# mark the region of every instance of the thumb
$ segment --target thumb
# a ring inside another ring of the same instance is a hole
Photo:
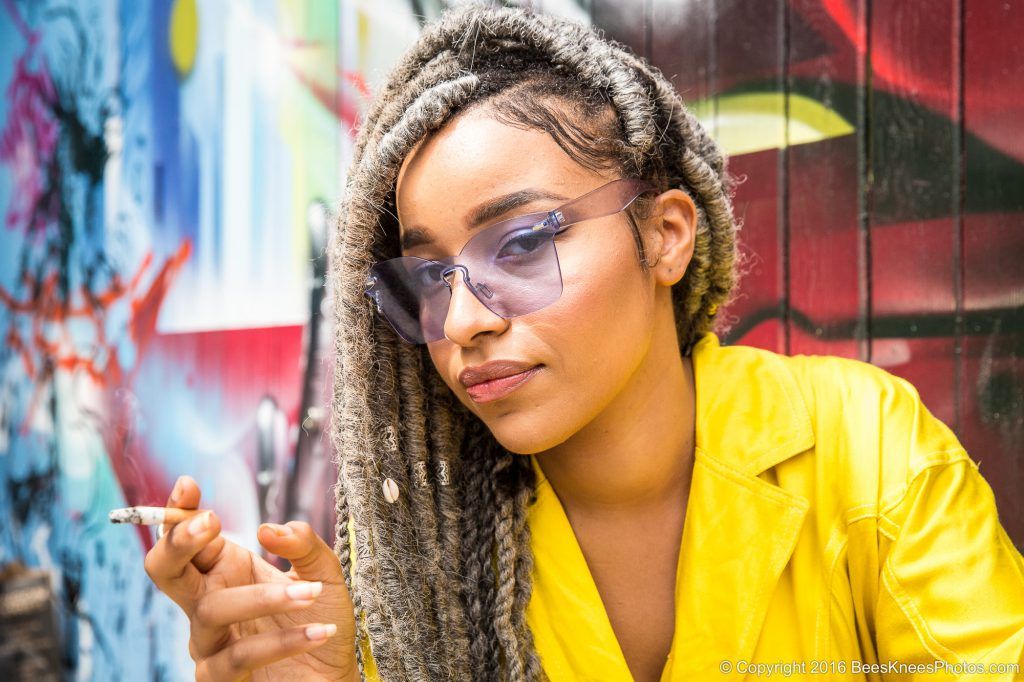
[[[261,544],[272,553],[289,560],[297,576],[303,580],[332,582],[344,582],[340,561],[334,552],[319,535],[315,533],[308,523],[300,521],[291,521],[284,525],[265,523],[260,526],[257,536]]]

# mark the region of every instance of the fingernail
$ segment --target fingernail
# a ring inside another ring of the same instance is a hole
[[[189,522],[188,529],[191,535],[198,535],[200,534],[209,528],[210,518],[210,512],[205,512],[198,515]]]
[[[317,625],[306,626],[305,633],[308,639],[313,640],[321,640],[333,636],[337,630],[337,626],[333,624],[324,624],[326,625],[317,624]]]
[[[176,481],[170,496],[170,501],[173,503],[177,503],[181,496],[182,492],[182,487],[181,478],[179,477]]]
[[[285,536],[293,534],[294,532],[292,528],[288,526],[270,523],[265,525],[267,525],[276,535],[281,536]]]
[[[286,589],[286,593],[291,599],[300,600],[312,599],[318,596],[322,590],[322,582],[313,582],[311,583],[300,583],[289,585]]]

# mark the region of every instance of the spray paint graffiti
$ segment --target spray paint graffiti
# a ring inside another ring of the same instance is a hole
[[[127,504],[161,502],[178,473],[195,475],[231,538],[255,550],[255,526],[263,520],[305,515],[330,534],[330,480],[317,405],[329,367],[317,355],[318,310],[330,296],[315,282],[321,263],[313,208],[337,198],[361,110],[391,64],[445,3],[260,3],[249,1],[1,0],[0,5],[0,210],[0,336],[0,560],[51,568],[63,629],[63,667],[74,679],[192,679],[185,621],[142,572],[142,557],[154,539],[145,531],[109,527],[106,510]],[[1023,468],[1013,454],[1024,428],[1021,291],[1020,185],[1024,171],[1019,108],[1004,80],[1024,85],[1024,65],[1013,51],[1023,14],[995,3],[958,15],[955,2],[885,5],[864,0],[802,0],[616,3],[602,0],[548,0],[534,7],[597,24],[659,65],[731,155],[732,172],[747,178],[736,197],[750,266],[740,298],[726,314],[738,320],[727,340],[792,352],[823,352],[869,359],[911,379],[938,416],[955,426],[971,453],[983,454],[1007,530],[1024,543]]]
[[[191,679],[185,616],[150,584],[141,563],[153,540],[150,529],[112,528],[105,519],[107,509],[126,504],[161,503],[178,473],[193,474],[204,487],[204,502],[220,511],[226,535],[255,550],[255,527],[269,512],[256,501],[257,403],[263,394],[275,397],[283,453],[275,464],[286,476],[299,432],[304,327],[309,313],[310,245],[306,214],[312,202],[338,194],[341,140],[357,120],[362,77],[339,66],[337,8],[256,7],[248,3],[198,3],[186,0],[131,3],[102,0],[74,3],[3,1],[0,46],[0,199],[5,227],[0,239],[0,473],[0,565],[15,561],[50,569],[59,604],[64,670],[75,679]],[[307,484],[328,499],[330,471]],[[260,42],[265,59],[251,60],[248,46]]]

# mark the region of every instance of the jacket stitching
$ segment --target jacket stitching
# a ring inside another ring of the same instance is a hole
[[[897,538],[899,528],[886,517],[879,517],[879,521],[885,523],[879,523],[877,527],[878,532],[888,539],[891,543],[896,541],[896,536]],[[889,525],[895,526],[896,530],[889,529]]]
[[[862,509],[867,506],[871,508],[859,515],[846,518],[846,528],[861,520],[871,518],[877,518],[879,515],[876,504],[872,504],[870,505],[862,505],[853,509]]]
[[[969,465],[976,466],[964,449],[960,447],[934,451],[924,456],[929,463],[914,473],[898,492],[897,498],[891,502],[883,502],[883,509],[875,514],[867,512],[847,518],[847,533],[854,522],[875,517],[877,522],[876,531],[895,544],[902,527],[888,515],[904,502],[907,495],[922,475],[937,467],[954,465],[966,461]],[[883,588],[888,592],[916,633],[919,641],[928,653],[936,659],[952,658],[954,663],[959,663],[960,659],[957,654],[940,643],[931,632],[926,621],[916,607],[897,577],[892,562],[891,550],[883,562],[882,577]],[[847,510],[848,516],[852,512],[875,505],[858,505]],[[937,655],[936,650],[946,652],[946,656]],[[951,454],[962,455],[954,458]],[[932,460],[937,456],[943,457]]]
[[[835,555],[832,560],[831,565],[827,573],[827,607],[823,610],[827,615],[827,623],[825,624],[826,638],[826,642],[824,656],[818,655],[819,659],[823,658],[827,660],[831,660],[831,618],[832,606],[836,592],[834,588],[835,582],[835,573],[840,563],[840,559],[844,554],[848,547],[848,537],[844,537]],[[821,623],[819,623],[817,628],[819,631],[818,637],[820,638]]]
[[[848,525],[867,516],[873,516],[877,515],[878,503],[873,502],[861,505],[857,505],[850,508],[845,512],[846,520],[847,525]],[[858,515],[854,514],[861,511],[860,510],[865,510],[865,513]]]
[[[956,454],[962,456],[954,458],[948,456],[930,461],[910,476],[900,489],[893,494],[895,499],[881,502],[882,509],[878,515],[886,516],[901,504],[910,490],[921,475],[935,467],[953,464],[963,461],[967,461],[974,464],[965,450],[961,447],[935,451],[924,456],[927,461],[938,455],[947,455]]]
[[[973,461],[962,447],[957,447],[936,451],[924,456],[925,460],[930,460],[938,455],[942,457],[929,462],[917,471],[897,490],[879,504],[874,502],[855,505],[847,509],[844,514],[846,526],[867,518],[884,516],[902,503],[917,477],[934,467],[966,460]],[[950,454],[963,456],[960,457],[949,457]]]
[[[927,623],[918,611],[895,575],[889,558],[887,558],[883,570],[883,585],[913,628],[921,644],[933,659],[946,660],[950,658],[955,665],[961,663],[959,656],[936,640],[928,627]],[[937,654],[936,649],[943,651],[945,655]],[[929,643],[934,645],[934,649]]]
[[[929,642],[952,658],[954,663],[960,663],[960,658],[956,653],[939,642],[930,631],[927,622],[917,609],[912,599],[900,582],[894,570],[891,549],[883,565],[883,584],[913,627],[921,643],[932,656],[936,655]],[[890,540],[895,543],[903,527],[886,515],[903,503],[909,491],[923,474],[938,467],[955,465],[965,462],[976,469],[976,464],[961,447],[932,452],[925,457],[930,458],[936,455],[955,453],[964,455],[954,459],[948,458],[931,462],[916,473],[905,485],[900,498],[885,508],[880,518],[893,526],[897,529],[897,535],[891,536]]]

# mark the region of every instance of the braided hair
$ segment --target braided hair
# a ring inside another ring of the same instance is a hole
[[[464,679],[533,680],[544,678],[525,615],[531,592],[532,561],[527,514],[536,482],[528,459],[503,449],[482,422],[457,400],[434,368],[424,346],[407,345],[377,316],[363,290],[372,263],[400,255],[394,186],[401,164],[415,145],[460,114],[481,106],[503,123],[547,131],[578,163],[652,181],[662,190],[676,186],[691,195],[697,209],[695,248],[688,270],[672,291],[681,353],[688,356],[696,340],[715,325],[717,308],[727,303],[737,279],[736,222],[732,213],[733,186],[724,156],[661,73],[631,51],[584,24],[523,9],[468,5],[449,10],[425,29],[390,74],[371,105],[359,131],[330,249],[336,356],[331,433],[338,459],[336,548],[355,607],[357,660],[363,673],[362,645],[368,636],[379,676],[388,680]],[[402,491],[396,502],[387,503],[380,485],[389,477]],[[639,231],[631,218],[642,267],[647,267]]]

